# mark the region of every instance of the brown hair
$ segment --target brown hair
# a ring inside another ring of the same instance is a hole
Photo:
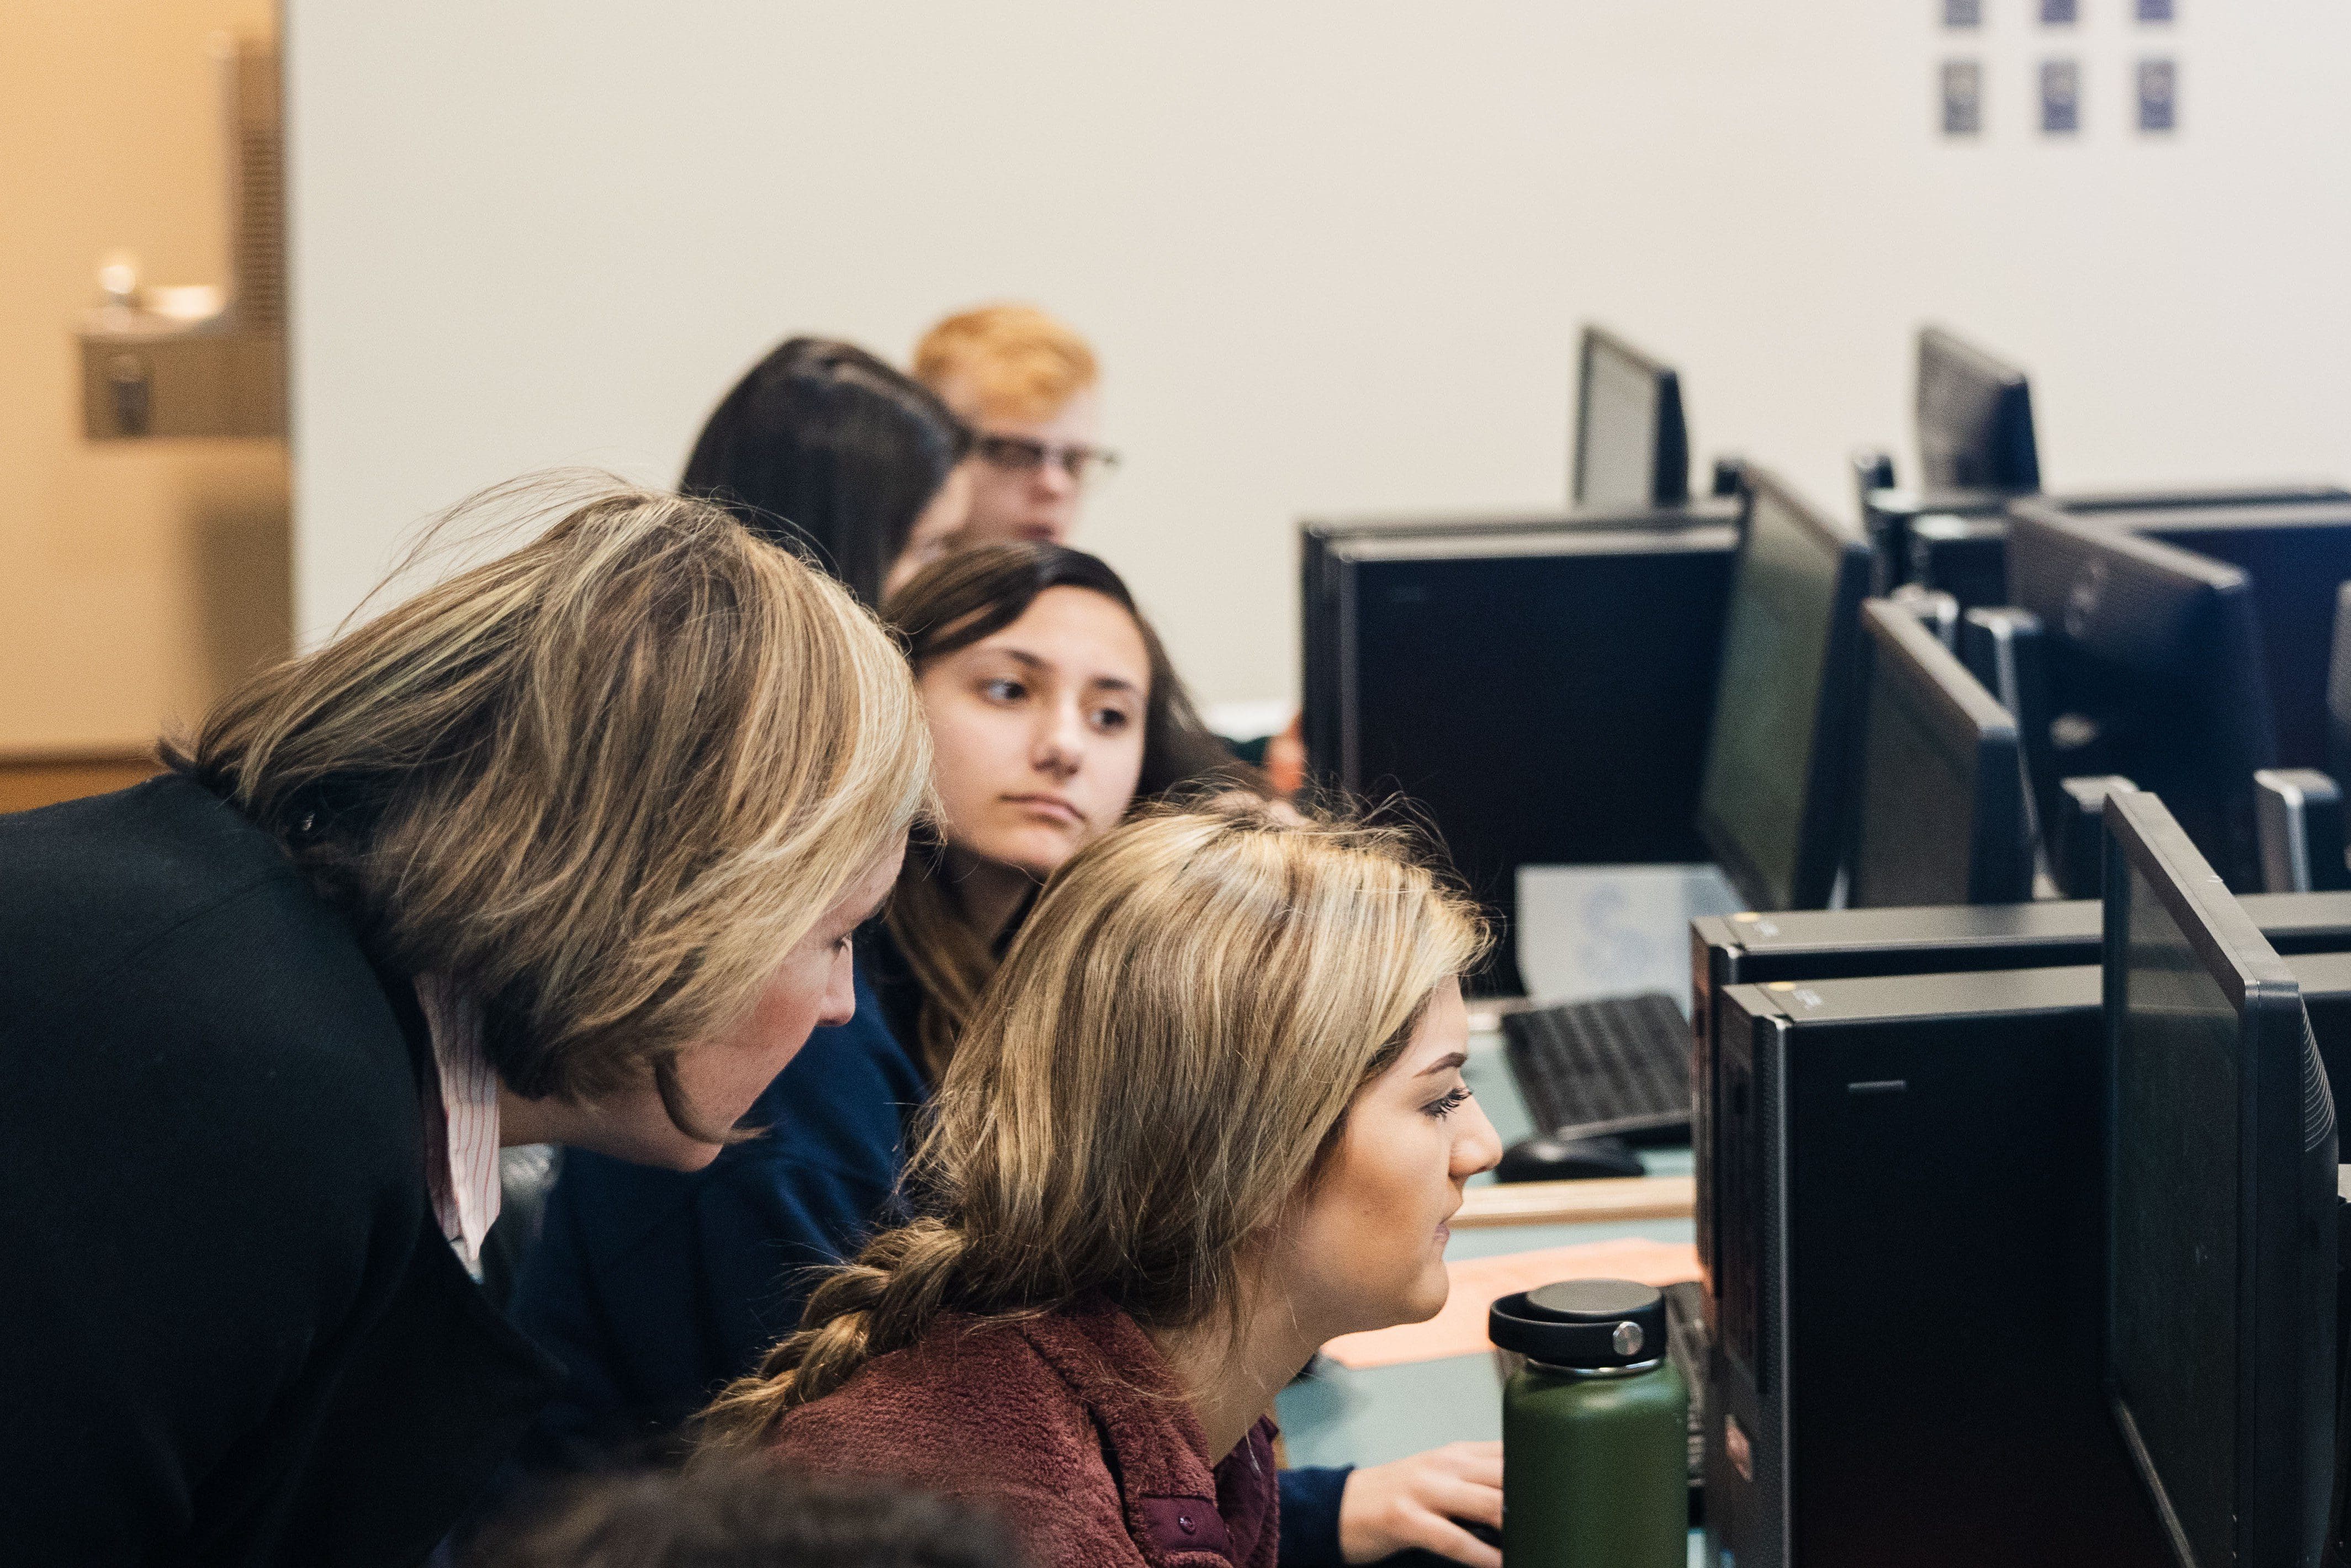
[[[904,639],[916,676],[931,663],[977,643],[1019,621],[1044,591],[1054,587],[1078,587],[1110,599],[1129,613],[1145,648],[1149,677],[1136,801],[1147,803],[1200,789],[1264,789],[1262,780],[1207,729],[1157,636],[1114,570],[1093,555],[1050,543],[1014,542],[976,548],[930,565],[891,597],[883,612]],[[889,928],[921,994],[917,1046],[934,1082],[943,1076],[961,1029],[998,962],[992,935],[975,929],[943,872],[943,846],[927,828],[904,861],[888,912]]]
[[[914,375],[967,417],[1048,418],[1100,379],[1096,358],[1084,339],[1061,321],[1031,305],[1001,302],[952,314],[931,329],[915,347]]]
[[[1485,940],[1479,915],[1398,833],[1337,823],[1283,822],[1261,809],[1153,816],[1113,831],[1081,852],[1051,880],[980,1003],[935,1103],[935,1119],[909,1167],[908,1186],[926,1216],[878,1237],[811,1294],[799,1329],[704,1413],[705,1442],[721,1447],[762,1443],[787,1410],[831,1393],[871,1359],[916,1343],[943,1312],[1001,1318],[1056,1309],[1097,1292],[1149,1327],[1186,1326],[1238,1308],[1244,1250],[1279,1221],[1322,1167],[1355,1093],[1399,1056],[1437,986],[1473,962]]]
[[[443,581],[313,652],[259,673],[222,701],[166,759],[271,833],[323,893],[345,909],[376,958],[405,973],[446,972],[483,1004],[485,1052],[504,1083],[523,1097],[589,1101],[653,1076],[681,1130],[716,1142],[725,1131],[690,1126],[674,1077],[679,1051],[746,1013],[781,956],[861,873],[898,842],[928,799],[929,740],[904,664],[886,632],[838,584],[750,534],[716,506],[597,478],[522,480],[461,503],[434,531],[471,533],[512,518],[538,533],[532,543]]]

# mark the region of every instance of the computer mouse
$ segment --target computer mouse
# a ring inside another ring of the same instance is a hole
[[[1620,1138],[1606,1136],[1565,1141],[1541,1134],[1521,1140],[1506,1149],[1495,1171],[1498,1183],[1640,1176],[1646,1169],[1631,1147]]]

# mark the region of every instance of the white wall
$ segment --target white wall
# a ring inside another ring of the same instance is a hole
[[[1844,507],[1844,452],[1864,440],[1907,447],[1908,337],[1921,318],[1946,319],[2034,371],[2046,477],[2053,486],[2351,472],[2351,8],[2338,0],[2184,0],[2173,28],[2131,26],[2125,0],[2083,0],[2079,30],[2043,34],[2021,0],[1990,0],[1981,37],[1940,32],[1938,0],[1499,0],[1446,5],[1379,0],[1206,0],[1146,7],[1071,0],[847,5],[791,0],[354,5],[289,0],[298,617],[312,636],[353,607],[417,518],[473,487],[537,465],[589,461],[671,482],[707,408],[746,364],[790,331],[839,333],[899,358],[943,309],[1000,296],[1038,299],[1093,336],[1108,365],[1110,435],[1128,459],[1081,537],[1131,576],[1205,699],[1280,697],[1295,689],[1293,522],[1306,513],[1546,507],[1563,494],[1572,339],[1581,319],[1603,319],[1681,364],[1698,450],[1748,452]],[[1945,52],[1987,58],[1990,129],[1979,145],[1936,137],[1930,82]],[[2027,126],[2032,60],[2063,51],[2086,63],[2085,131],[2052,145]],[[2126,71],[2141,50],[2182,57],[2182,132],[2153,142],[2127,130]]]

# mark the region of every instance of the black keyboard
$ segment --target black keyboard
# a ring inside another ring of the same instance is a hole
[[[1633,997],[1574,1003],[1503,1015],[1501,1019],[1511,1071],[1539,1132],[1570,1139],[1612,1135],[1654,1142],[1687,1137],[1692,1112],[1690,1027],[1675,999],[1659,992]]]

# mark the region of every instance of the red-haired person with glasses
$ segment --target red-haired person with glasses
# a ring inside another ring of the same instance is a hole
[[[1024,539],[1065,544],[1074,530],[1085,490],[1117,465],[1117,455],[1099,444],[1099,368],[1087,341],[1064,324],[1031,306],[998,303],[958,313],[936,324],[915,347],[914,375],[942,399],[972,431],[973,503],[965,538],[971,545]]]

